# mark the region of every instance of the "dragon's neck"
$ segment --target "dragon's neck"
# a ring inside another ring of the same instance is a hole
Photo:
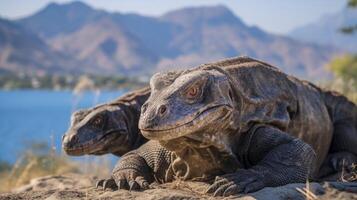
[[[176,176],[180,177],[184,179],[196,179],[198,180],[210,178],[210,176],[213,176],[225,173],[231,173],[235,171],[239,165],[238,161],[235,155],[231,152],[230,148],[222,148],[222,146],[217,146],[203,142],[198,141],[188,137],[182,137],[173,140],[167,141],[160,141],[160,144],[169,150],[174,152],[175,155],[172,161],[171,168]]]

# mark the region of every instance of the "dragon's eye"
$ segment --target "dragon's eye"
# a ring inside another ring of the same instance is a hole
[[[187,85],[180,93],[180,94],[184,101],[191,104],[191,103],[195,103],[201,100],[205,89],[207,85],[208,78],[207,77],[203,77]]]
[[[197,86],[193,86],[189,88],[186,93],[186,97],[190,99],[192,99],[196,97],[199,93],[199,88]]]
[[[92,125],[97,128],[101,128],[103,124],[103,117],[101,116],[97,116],[94,120],[93,118]]]

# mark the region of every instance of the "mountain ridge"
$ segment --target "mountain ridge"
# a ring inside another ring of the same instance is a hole
[[[340,31],[343,27],[352,25],[357,24],[357,9],[353,8],[345,8],[338,12],[325,15],[316,21],[311,23],[294,29],[288,35],[293,38],[303,41],[328,46],[335,46],[339,48],[347,50],[353,53],[357,53],[357,39],[356,35],[349,35],[345,34]]]
[[[12,73],[22,71],[20,72],[29,74],[38,73],[42,74],[47,73],[68,73],[70,72],[79,73],[82,71],[76,68],[80,63],[61,52],[57,52],[53,50],[35,34],[27,30],[18,24],[8,20],[0,18],[0,68],[5,72]]]
[[[91,69],[95,73],[121,73],[127,75],[149,75],[157,71],[177,69],[228,57],[246,55],[269,62],[279,67],[286,72],[300,77],[309,78],[322,74],[328,76],[323,67],[333,55],[341,53],[338,49],[298,41],[287,37],[268,33],[255,26],[248,26],[228,8],[222,5],[195,7],[188,7],[171,11],[157,17],[149,17],[138,14],[125,14],[95,9],[81,2],[75,2],[63,4],[52,3],[32,15],[15,22],[37,34],[52,50],[65,53],[84,65],[82,71],[91,71],[85,68]],[[111,28],[105,29],[104,20]],[[111,35],[110,30],[116,33]]]

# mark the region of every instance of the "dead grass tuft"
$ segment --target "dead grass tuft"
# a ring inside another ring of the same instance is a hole
[[[83,161],[74,161],[65,155],[60,155],[56,153],[54,147],[50,148],[44,144],[35,144],[31,148],[23,153],[18,159],[15,164],[10,167],[3,168],[0,172],[0,192],[9,192],[13,189],[29,183],[32,179],[50,175],[62,175],[68,173],[78,173],[96,176],[109,176],[111,169],[109,158],[103,157],[96,159],[90,159],[88,158]],[[41,151],[37,150],[39,146],[41,146]]]

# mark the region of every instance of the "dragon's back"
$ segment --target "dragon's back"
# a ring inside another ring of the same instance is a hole
[[[309,82],[303,81],[284,73],[277,68],[266,63],[253,59],[245,57],[240,57],[202,66],[207,69],[215,68],[228,76],[231,82],[231,86],[242,101],[237,104],[237,108],[241,114],[239,123],[242,130],[248,130],[253,124],[268,124],[287,132],[292,135],[302,139],[313,147],[318,156],[318,164],[320,164],[327,154],[332,138],[332,123],[324,100],[324,96],[320,89]]]

